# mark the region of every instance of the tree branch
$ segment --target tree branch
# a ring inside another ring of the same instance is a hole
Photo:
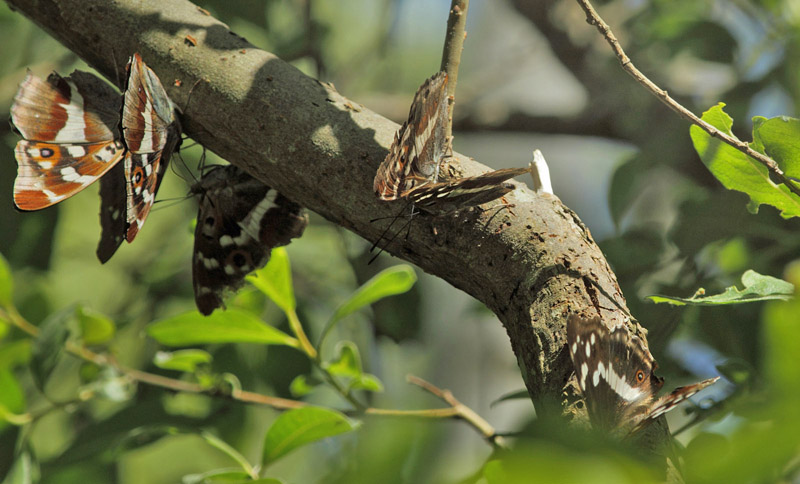
[[[339,94],[332,85],[310,78],[268,52],[261,51],[186,0],[38,0],[7,0],[10,5],[32,19],[110,79],[122,79],[126,58],[137,50],[159,75],[175,103],[182,108],[185,132],[203,145],[313,211],[373,242],[379,239],[388,221],[373,224],[369,220],[395,214],[399,206],[378,201],[372,191],[372,179],[399,126]],[[385,250],[445,280],[486,304],[500,318],[508,333],[525,382],[540,418],[562,414],[562,390],[573,369],[564,348],[566,314],[598,315],[607,322],[625,322],[625,302],[614,275],[592,237],[574,213],[553,196],[537,196],[522,187],[506,197],[514,211],[501,208],[467,211],[444,217],[416,217],[408,237],[389,242]],[[485,166],[456,153],[466,176],[487,170]],[[198,40],[196,45],[184,42],[187,34]]]
[[[632,61],[625,53],[616,37],[611,30],[610,26],[599,16],[589,0],[577,0],[586,15],[586,22],[595,26],[610,46],[625,71],[657,98],[680,116],[704,130],[707,134],[720,140],[759,162],[763,165],[772,173],[794,194],[800,196],[800,187],[787,177],[772,158],[753,149],[748,144],[720,131],[700,118],[669,96],[666,90],[660,88],[635,67]]]
[[[469,0],[452,0],[448,18],[446,33],[440,69],[446,71],[448,75],[448,84],[447,88],[448,100],[448,122],[446,128],[446,135],[447,139],[452,139],[452,132],[453,108],[455,100],[455,94],[458,78],[458,73],[460,65],[464,42],[466,38],[466,26],[469,4]]]

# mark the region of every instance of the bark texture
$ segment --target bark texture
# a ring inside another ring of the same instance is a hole
[[[9,4],[45,29],[112,81],[123,79],[126,59],[137,50],[161,79],[175,103],[183,109],[183,130],[203,145],[309,209],[373,242],[379,238],[389,220],[373,223],[369,220],[397,213],[401,206],[378,201],[371,190],[375,170],[386,154],[398,125],[337,93],[333,85],[310,78],[273,55],[255,47],[220,22],[184,0],[7,0]],[[608,323],[625,320],[625,302],[614,275],[589,232],[574,213],[553,196],[537,196],[522,185],[506,198],[514,208],[504,208],[498,203],[488,209],[466,211],[446,217],[416,217],[409,238],[398,237],[386,250],[445,280],[486,304],[499,318],[506,329],[529,392],[540,417],[564,412],[565,402],[574,400],[574,387],[566,384],[572,370],[565,344],[566,314],[597,315]],[[478,174],[487,167],[456,153],[464,174]]]

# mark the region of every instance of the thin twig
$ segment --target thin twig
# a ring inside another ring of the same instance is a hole
[[[203,394],[216,397],[221,397],[244,403],[262,405],[281,410],[293,409],[309,406],[306,402],[276,397],[235,389],[229,393],[223,392],[217,388],[146,372],[121,365],[111,356],[93,351],[72,342],[67,342],[65,346],[66,351],[74,356],[100,366],[111,366],[128,378],[137,382],[170,390],[170,391]],[[449,391],[443,391],[429,383],[416,377],[409,377],[409,381],[444,399],[452,407],[446,408],[408,410],[365,407],[361,404],[348,398],[357,407],[356,412],[374,416],[420,418],[460,418],[479,430],[490,443],[499,447],[505,447],[502,437],[497,436],[493,428],[473,411],[456,400]],[[39,333],[39,328],[31,324],[13,308],[0,308],[0,315],[31,337],[36,338]],[[17,415],[9,414],[5,417],[17,417],[15,423],[22,425],[32,420],[30,414]],[[351,395],[333,380],[333,387],[344,396]]]
[[[449,390],[441,389],[421,378],[412,375],[408,375],[406,380],[410,383],[418,386],[442,400],[450,405],[455,417],[463,419],[479,432],[490,444],[500,448],[507,448],[508,446],[503,437],[497,434],[496,430],[485,420],[470,408],[458,401]]]
[[[589,0],[576,0],[586,14],[588,23],[596,27],[609,44],[625,71],[629,73],[632,77],[671,109],[690,122],[704,130],[707,134],[722,141],[754,159],[766,167],[794,194],[800,196],[800,188],[786,176],[773,159],[766,155],[758,152],[751,148],[748,143],[737,139],[720,131],[698,117],[669,96],[666,90],[660,88],[636,68],[629,57],[625,53],[611,29],[598,14]]]
[[[441,66],[440,70],[444,70],[448,76],[448,120],[446,132],[447,139],[451,139],[452,131],[453,107],[458,76],[458,73],[466,32],[465,28],[469,4],[469,0],[452,0],[447,25],[446,36],[443,50]]]

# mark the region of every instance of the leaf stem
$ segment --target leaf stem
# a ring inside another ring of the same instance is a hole
[[[297,314],[296,309],[292,307],[286,310],[285,312],[291,328],[295,336],[299,341],[302,349],[308,356],[311,360],[317,360],[318,356],[318,352],[311,343],[304,330]]]

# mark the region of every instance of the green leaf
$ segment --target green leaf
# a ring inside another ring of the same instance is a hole
[[[0,406],[10,413],[17,414],[22,413],[25,409],[25,397],[24,392],[19,382],[13,373],[7,369],[0,369],[0,395]],[[2,420],[0,417],[0,431],[3,430]]]
[[[212,446],[226,454],[234,460],[247,474],[251,476],[255,474],[253,467],[241,453],[219,438],[207,431],[200,432],[200,434],[203,439]]]
[[[81,337],[85,345],[95,345],[107,342],[113,338],[115,331],[114,323],[107,317],[97,312],[82,307],[78,307],[75,312],[79,325]]]
[[[653,168],[653,164],[644,153],[640,153],[628,159],[614,170],[608,191],[608,205],[614,223],[618,230],[622,220],[634,204],[634,200],[641,193],[641,186]]]
[[[320,382],[316,379],[308,375],[299,375],[294,378],[290,384],[289,389],[292,395],[296,398],[302,397],[311,393]]]
[[[769,177],[768,169],[760,163],[732,147],[709,135],[699,127],[693,125],[690,129],[690,135],[696,150],[703,162],[716,178],[728,189],[746,193],[751,198],[747,208],[755,214],[762,203],[776,207],[784,218],[794,217],[800,215],[800,198],[790,192],[786,186],[773,183]],[[733,121],[723,110],[724,103],[720,103],[704,113],[702,119],[726,134],[733,136],[731,129]],[[756,140],[753,147],[762,151],[771,152],[772,146],[759,146],[760,142]],[[788,144],[783,147],[788,149]]]
[[[352,421],[339,412],[319,407],[306,407],[287,411],[279,416],[269,429],[265,437],[262,461],[262,465],[270,464],[279,458],[297,448],[319,440],[352,431],[358,427],[358,423]]]
[[[483,469],[483,476],[489,484],[508,482],[508,477],[500,460],[494,459],[496,460],[491,460],[485,463]]]
[[[386,269],[374,276],[355,291],[348,300],[341,304],[334,313],[321,334],[317,348],[321,347],[327,335],[341,319],[365,306],[387,297],[404,293],[411,289],[417,280],[416,274],[410,265],[398,265]]]
[[[530,400],[530,395],[527,389],[524,388],[519,390],[507,393],[495,400],[490,404],[490,408],[500,403],[511,400],[522,399]]]
[[[355,390],[362,390],[374,392],[384,392],[384,387],[382,383],[375,375],[369,374],[362,374],[351,382],[348,388]]]
[[[0,253],[0,307],[8,308],[13,306],[12,295],[13,297],[13,280],[10,268],[5,258]]]
[[[281,480],[273,478],[250,479],[246,473],[236,469],[217,469],[199,474],[184,475],[180,484],[285,484]]]
[[[170,346],[183,346],[199,344],[244,342],[249,343],[285,345],[296,348],[300,345],[296,339],[266,324],[252,314],[241,310],[230,309],[226,311],[217,311],[206,317],[195,311],[158,321],[148,326],[147,331],[150,336],[162,344]]]
[[[31,358],[32,346],[32,340],[28,339],[23,339],[10,342],[1,346],[0,347],[0,370],[13,368],[17,366],[28,364]]]
[[[39,389],[43,390],[48,377],[55,367],[64,348],[68,335],[68,324],[74,314],[74,307],[68,307],[49,316],[39,327],[39,333],[34,341],[32,349],[32,357],[30,367],[36,383]]]
[[[764,347],[769,349],[764,356],[764,365],[768,379],[775,394],[785,397],[788,401],[795,402],[800,394],[800,367],[797,363],[797,356],[800,352],[800,327],[797,323],[800,312],[800,299],[795,299],[787,302],[774,302],[766,305],[763,317],[763,335]],[[800,283],[800,264],[795,263],[791,265],[786,275],[793,282]]]
[[[794,286],[789,282],[773,277],[760,274],[752,270],[747,270],[741,278],[745,289],[740,290],[733,286],[726,288],[725,293],[709,296],[705,296],[702,289],[690,298],[682,298],[659,295],[651,295],[646,297],[655,303],[667,303],[679,306],[690,304],[711,306],[716,305],[737,304],[770,300],[791,300],[794,293]]]
[[[34,477],[38,474],[36,466],[31,457],[30,453],[26,451],[17,457],[9,473],[3,483],[6,484],[31,484],[38,481],[38,479]]]
[[[242,482],[255,482],[247,479],[250,477],[247,473],[237,468],[226,468],[224,469],[217,469],[197,474],[184,475],[181,480],[181,484],[206,484],[219,483],[232,484]]]
[[[164,424],[148,425],[143,425],[131,428],[127,422],[121,429],[123,436],[108,440],[107,434],[101,434],[94,438],[100,441],[101,445],[105,447],[111,447],[113,455],[120,456],[126,452],[144,447],[160,440],[165,437],[179,435],[182,433],[180,429],[174,426]],[[161,404],[159,401],[159,411],[161,411]]]
[[[154,364],[158,367],[164,369],[180,371],[190,373],[196,372],[198,365],[203,365],[210,364],[212,360],[211,354],[205,351],[197,349],[189,349],[170,352],[158,351],[154,358]]]
[[[273,249],[270,260],[266,266],[252,274],[247,276],[247,280],[272,300],[279,307],[286,313],[292,311],[297,307],[292,284],[291,270],[289,258],[285,248],[281,247]]]
[[[342,341],[337,346],[337,355],[336,359],[325,365],[325,369],[330,373],[334,375],[355,378],[361,376],[362,372],[362,366],[359,352],[357,347],[352,341]]]
[[[800,119],[784,116],[769,118],[753,117],[754,127],[753,131],[754,141],[754,148],[765,153],[776,161],[787,176],[800,178]]]

